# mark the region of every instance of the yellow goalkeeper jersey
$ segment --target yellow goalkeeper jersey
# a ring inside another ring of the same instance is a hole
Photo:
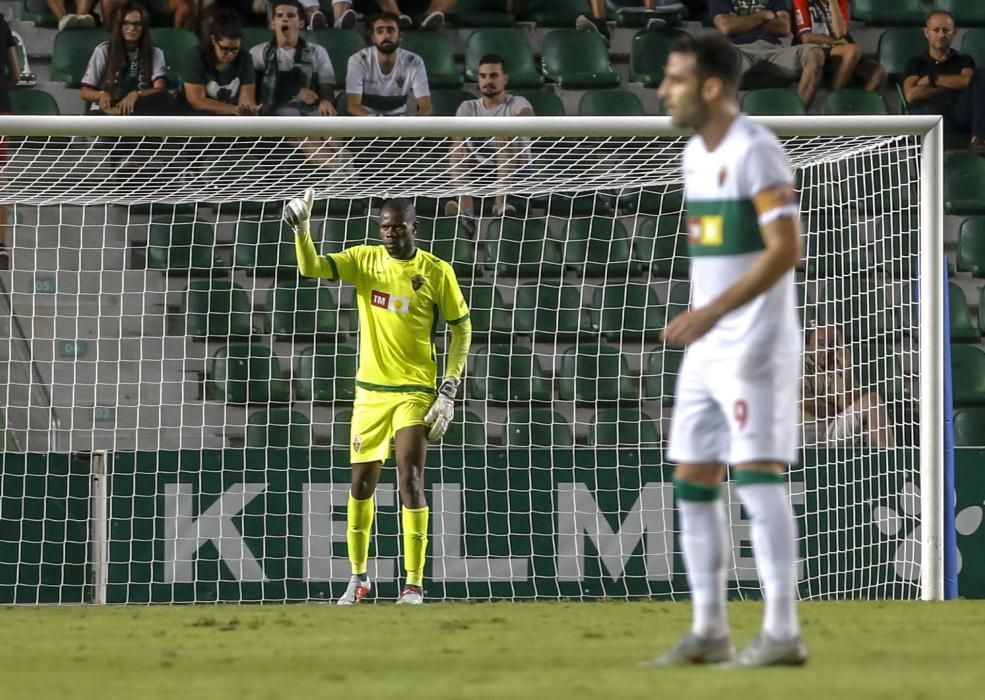
[[[404,261],[392,258],[382,245],[358,245],[340,252],[319,256],[317,276],[349,282],[355,286],[359,321],[359,364],[355,384],[367,389],[390,391],[435,391],[437,375],[436,349],[433,341],[440,314],[451,326],[468,320],[469,311],[452,267],[446,262],[419,248],[412,259]],[[449,366],[449,375],[461,376],[461,368],[456,372]]]

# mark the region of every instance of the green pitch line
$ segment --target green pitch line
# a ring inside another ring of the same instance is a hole
[[[401,608],[381,602],[346,609],[328,605],[65,608],[5,608],[0,615],[0,696],[13,699],[68,698],[75,700],[166,700],[402,698],[427,700],[477,698],[593,698],[782,698],[801,700],[844,698],[981,698],[985,689],[982,652],[985,647],[985,602],[806,602],[800,607],[811,660],[805,668],[727,672],[703,667],[664,671],[638,669],[635,664],[672,644],[688,625],[689,607],[682,603],[450,603]],[[757,602],[731,603],[729,611],[737,644],[744,644],[757,630],[762,608]]]

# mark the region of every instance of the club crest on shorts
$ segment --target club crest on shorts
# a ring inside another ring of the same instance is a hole
[[[352,447],[355,452],[359,452],[363,443],[362,438],[358,435],[352,437]]]
[[[419,274],[415,274],[411,279],[411,283],[415,292],[419,290],[425,283],[425,279]]]

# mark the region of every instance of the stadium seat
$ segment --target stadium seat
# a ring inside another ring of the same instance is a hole
[[[227,280],[191,281],[188,286],[181,312],[186,322],[185,333],[197,340],[203,340],[208,338],[249,337],[252,332],[252,310],[249,297],[241,287]]]
[[[512,409],[507,415],[502,434],[503,446],[509,448],[550,448],[571,447],[575,444],[571,426],[562,415],[547,408],[540,409]]]
[[[51,94],[39,88],[21,88],[9,90],[11,113],[17,115],[48,115],[52,116],[59,115],[60,111],[56,100]]]
[[[772,116],[795,115],[799,116],[807,113],[803,103],[797,93],[790,89],[784,88],[765,88],[743,92],[740,99],[740,104],[743,112],[751,115]]]
[[[503,218],[493,220],[488,227],[485,246],[485,260],[493,262],[492,266],[499,275],[537,277],[541,279],[559,277],[563,275],[564,270],[561,254],[556,241],[551,239],[550,227],[546,218],[531,218],[525,219]]]
[[[268,26],[243,26],[242,49],[248,51],[258,45],[268,43],[274,39],[274,35]],[[306,38],[309,42],[320,44],[318,33],[325,30],[308,30],[306,33]],[[333,59],[332,64],[338,77],[338,70]]]
[[[567,225],[565,238],[561,246],[561,251],[566,267],[584,276],[597,277],[609,277],[625,279],[627,274],[636,274],[642,271],[643,265],[632,260],[632,239],[622,223],[615,218],[603,217],[581,217],[570,220]]]
[[[547,197],[547,209],[551,215],[565,218],[615,214],[615,199],[612,194],[605,192],[594,192],[589,194],[559,193],[553,193]]]
[[[538,356],[528,347],[520,345],[491,345],[484,351],[477,352],[470,377],[471,381],[471,398],[498,403],[521,402],[550,402],[552,398],[552,388],[549,381],[545,380],[545,372]]]
[[[967,31],[963,36],[960,47],[960,51],[971,56],[975,62],[976,67],[985,66],[985,28],[975,28]],[[975,6],[980,12],[985,13],[985,4],[976,3]],[[957,26],[967,26],[967,23],[962,23]],[[985,24],[985,21],[978,23]]]
[[[593,295],[591,312],[593,320],[593,327],[608,340],[649,338],[657,339],[666,324],[665,315],[665,308],[656,292],[644,282],[630,282],[626,284],[608,284],[596,287]]]
[[[189,62],[198,50],[199,40],[192,31],[171,27],[154,27],[150,30],[152,43],[164,53],[168,70],[167,75],[168,81],[171,87],[177,87],[187,74]]]
[[[326,218],[321,227],[321,239],[319,249],[322,254],[338,252],[353,245],[374,244],[378,243],[378,227],[375,221],[364,215],[344,218]],[[315,224],[316,228],[318,224],[316,220]]]
[[[465,283],[475,275],[475,245],[461,228],[459,220],[453,217],[443,217],[435,219],[418,217],[418,225],[417,242],[419,246],[452,265],[461,283]]]
[[[423,31],[410,31],[403,33],[400,47],[422,56],[426,67],[429,85],[433,88],[460,88],[463,81],[461,71],[455,63],[454,52],[448,35],[444,33]]]
[[[81,87],[81,80],[84,74],[93,51],[102,42],[109,41],[110,33],[102,29],[81,29],[55,33],[51,59],[51,81],[64,82],[67,87],[77,89]]]
[[[610,89],[606,90],[590,90],[585,92],[580,99],[578,109],[578,116],[643,116],[645,112],[642,102],[636,94],[630,91],[622,89]]]
[[[458,108],[462,103],[475,97],[472,93],[459,89],[435,89],[431,90],[432,110],[434,116],[455,116]]]
[[[332,439],[332,444],[335,449],[348,449],[349,445],[350,430],[352,413],[352,409],[346,409],[334,413],[333,422],[331,433]]]
[[[278,340],[304,339],[319,336],[334,336],[338,330],[339,308],[330,288],[312,280],[286,281],[271,288],[267,295],[264,331],[273,334]]]
[[[176,217],[176,220],[164,219],[152,220],[149,226],[147,249],[147,269],[158,270],[172,276],[223,276],[228,274],[228,265],[216,255],[214,229],[212,224],[183,217]]]
[[[974,345],[958,344],[951,344],[952,376],[960,380],[953,383],[953,400],[956,405],[985,405],[985,354],[980,347]]]
[[[980,447],[985,446],[985,408],[967,408],[955,411],[953,419],[954,445],[958,447]]]
[[[526,0],[522,14],[517,18],[523,21],[532,21],[541,26],[556,27],[563,27],[572,26],[580,14],[590,15],[590,8],[588,0]]]
[[[852,227],[846,222],[842,226],[841,212],[834,212],[835,219],[827,220],[820,216],[810,217],[810,225],[802,228],[809,234],[804,236],[804,258],[807,272],[812,279],[830,278],[842,275],[857,274],[863,267],[863,249],[860,242],[850,242],[845,232]]]
[[[597,413],[589,428],[588,441],[589,445],[599,447],[641,447],[654,448],[658,446],[660,441],[660,433],[653,419],[646,413],[635,409],[617,408],[601,408]]]
[[[470,316],[474,340],[506,338],[513,335],[513,321],[508,311],[500,290],[491,284],[475,284],[470,287],[464,286],[462,290],[469,304]]]
[[[973,216],[964,219],[960,225],[957,247],[957,270],[969,272],[977,278],[985,278],[985,216]]]
[[[864,277],[858,276],[839,280],[831,280],[821,288],[815,309],[817,324],[832,324],[840,326],[849,340],[873,340],[885,332],[895,330],[894,306],[887,300],[885,290],[881,284]]]
[[[536,116],[566,116],[566,111],[563,103],[558,95],[548,89],[536,90],[510,90],[513,94],[525,97],[530,103]]]
[[[538,72],[535,62],[533,52],[524,33],[512,27],[480,29],[472,33],[467,40],[465,50],[465,77],[470,82],[477,82],[479,61],[483,55],[494,53],[503,56],[507,62],[506,68],[509,75],[509,91],[515,93],[515,88],[539,88],[543,83],[543,76]]]
[[[355,378],[358,360],[357,348],[346,345],[335,345],[331,343],[319,343],[301,350],[296,363],[294,382],[294,395],[298,400],[324,404],[336,402],[353,402],[355,393]]]
[[[985,214],[985,160],[970,151],[952,151],[944,154],[944,209],[946,214]]]
[[[679,212],[659,217],[641,218],[634,237],[634,259],[649,267],[654,277],[662,278],[679,277],[687,277],[689,269],[689,261],[686,231],[683,230],[686,220]]]
[[[36,13],[32,12],[28,4],[27,0],[22,0],[18,16],[20,21],[33,23],[40,28],[56,28],[58,24],[58,20],[50,11],[47,7],[40,13]]]
[[[977,26],[981,27],[985,26],[985,5],[978,0],[937,0],[933,5],[938,9],[950,12],[954,17],[956,26],[962,28]],[[985,64],[981,63],[976,58],[976,66],[980,67]],[[961,51],[966,54],[963,43],[962,44]]]
[[[642,374],[644,382],[644,399],[657,400],[667,407],[673,405],[676,389],[676,384],[680,366],[683,356],[683,350],[672,348],[657,348],[644,354]]]
[[[678,281],[671,284],[668,299],[666,318],[668,323],[674,319],[680,313],[687,310],[690,304],[690,281]]]
[[[571,339],[587,332],[590,327],[590,320],[582,307],[580,286],[559,286],[552,284],[539,284],[535,282],[518,286],[512,322],[514,334],[532,334],[539,338],[548,339]]]
[[[268,277],[279,275],[296,276],[298,272],[293,238],[293,234],[280,217],[273,219],[263,219],[251,217],[240,219],[236,224],[234,266],[244,270],[249,276]]]
[[[653,31],[643,30],[636,33],[632,41],[630,56],[629,78],[630,82],[639,82],[648,88],[657,88],[663,79],[667,58],[674,43],[687,34],[678,30]]]
[[[830,91],[824,101],[822,109],[825,115],[884,115],[889,113],[884,99],[880,94],[862,89],[851,88]]]
[[[516,19],[514,14],[506,11],[506,3],[500,3],[495,8],[486,0],[458,0],[453,9],[449,13],[449,18],[456,27],[515,27]]]
[[[890,2],[883,0],[855,0],[852,4],[852,15],[855,20],[862,21],[869,25],[884,26],[904,26],[908,25],[919,26],[924,24],[928,13],[921,0],[894,0]]]
[[[952,342],[977,342],[980,335],[978,329],[972,324],[969,306],[964,292],[960,286],[951,281],[949,288],[950,332],[950,338]]]
[[[351,56],[366,47],[366,39],[360,31],[353,29],[320,29],[306,31],[306,37],[311,43],[321,45],[328,52],[336,78],[336,90],[344,89],[347,72],[348,61]],[[244,46],[246,45],[245,28],[244,30]],[[269,38],[270,32],[266,30]],[[458,87],[457,83],[454,87]]]
[[[985,329],[985,287],[983,287],[979,290],[978,311],[978,329]]]
[[[901,81],[907,62],[913,57],[927,50],[927,42],[921,27],[896,27],[885,30],[880,36],[878,43],[878,61],[888,72],[891,78]],[[925,19],[921,19],[917,24],[923,24]]]
[[[249,414],[246,433],[246,448],[309,448],[311,443],[311,427],[309,417],[298,411],[286,409],[255,410]]]
[[[670,215],[679,216],[684,209],[684,194],[683,185],[656,186],[641,190],[626,193],[619,198],[619,208],[621,213],[632,215],[636,214],[658,216]]]
[[[485,422],[474,412],[467,410],[462,411],[456,410],[454,417],[441,441],[442,449],[446,449],[450,447],[460,447],[473,448],[486,446],[487,440],[485,430]]]
[[[253,343],[232,343],[218,349],[209,362],[206,381],[206,400],[238,404],[285,403],[290,402],[290,382],[283,376],[278,359],[272,355],[269,346]]]
[[[640,395],[638,377],[632,376],[627,360],[617,348],[604,343],[598,344],[580,344],[564,351],[557,377],[559,399],[567,401],[575,401],[580,404],[594,404],[604,402],[637,401]]]
[[[617,87],[620,83],[620,77],[612,68],[604,39],[598,33],[571,29],[558,29],[546,34],[542,43],[543,72],[545,77],[565,89]]]

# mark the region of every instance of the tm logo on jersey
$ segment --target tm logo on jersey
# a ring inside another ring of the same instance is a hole
[[[723,245],[723,217],[709,215],[692,217],[688,218],[688,236],[691,243],[695,245],[710,246],[719,246]]]
[[[410,299],[406,297],[402,297],[374,290],[371,293],[371,302],[372,306],[402,313],[409,313],[410,309]]]

